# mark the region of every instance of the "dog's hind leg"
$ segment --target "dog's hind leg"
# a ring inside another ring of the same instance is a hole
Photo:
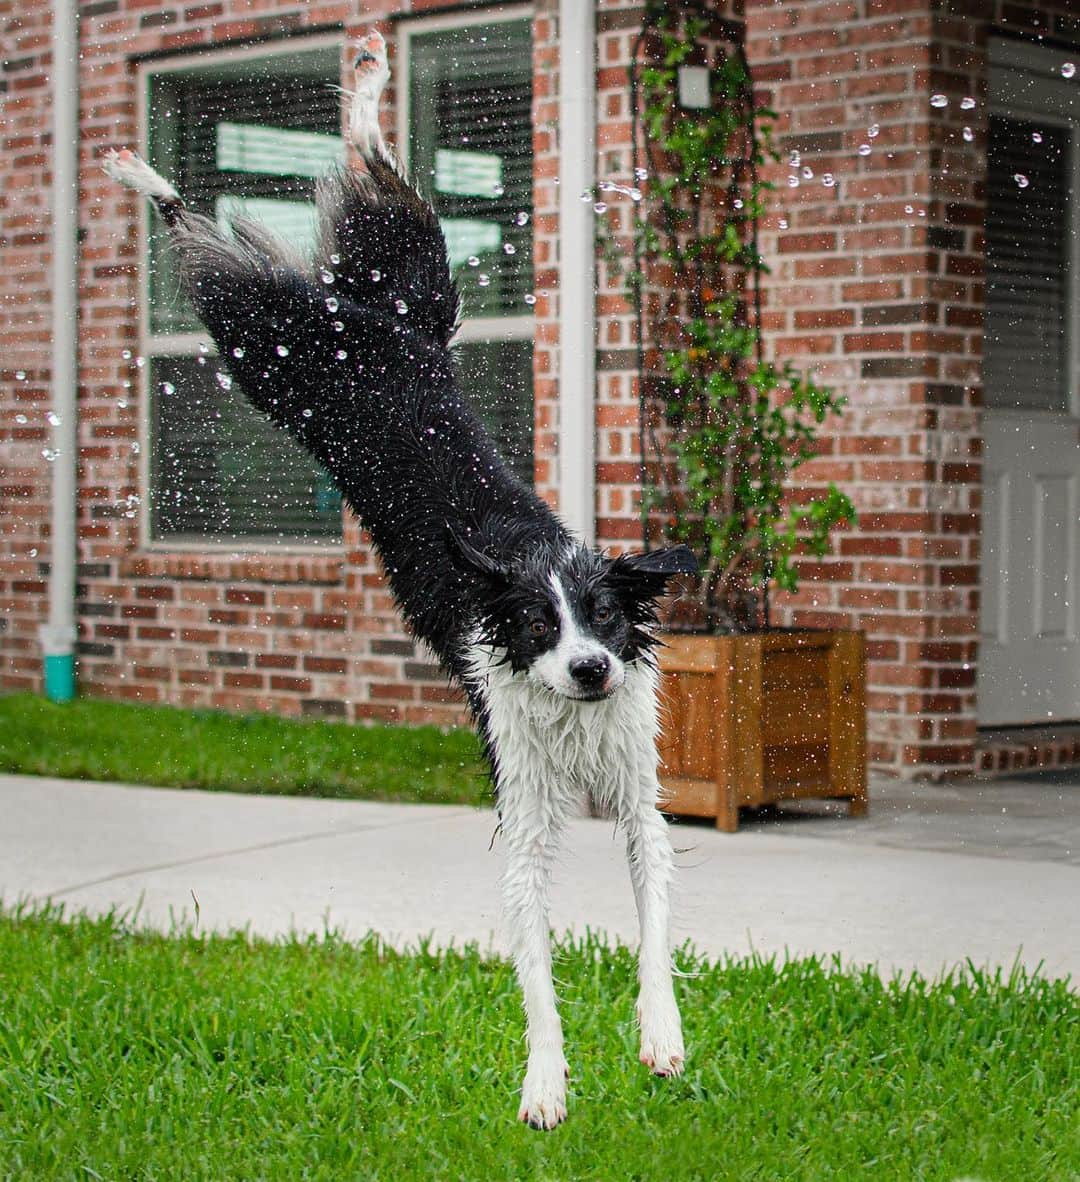
[[[355,77],[347,119],[347,139],[364,159],[375,157],[397,165],[384,141],[379,124],[379,107],[382,94],[390,75],[385,40],[378,31],[372,30],[357,42],[353,64]]]
[[[655,807],[658,789],[654,776],[636,800],[628,803],[627,813],[621,819],[627,834],[627,853],[639,918],[640,929],[638,1018],[640,1026],[640,1058],[656,1075],[673,1076],[681,1073],[685,1058],[680,1016],[673,989],[669,941],[669,890],[673,868],[673,856],[666,823]]]

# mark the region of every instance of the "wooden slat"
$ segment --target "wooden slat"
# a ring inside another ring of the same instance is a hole
[[[825,691],[828,683],[829,649],[810,649],[767,652],[764,658],[763,675],[766,694],[775,689],[819,689]]]
[[[685,777],[674,777],[664,776],[662,784],[662,793],[658,806],[661,810],[683,815],[707,817],[715,817],[717,812],[715,783],[710,780],[702,780]]]
[[[766,742],[773,745],[812,742],[828,743],[830,730],[829,712],[830,698],[824,684],[820,690],[794,689],[767,689],[763,697],[763,729]]]
[[[758,805],[764,803],[761,677],[762,659],[762,637],[758,635],[736,637],[734,667],[732,735],[730,766],[735,795],[740,802],[749,805]]]
[[[765,790],[770,800],[803,795],[810,796],[833,795],[833,786],[830,779],[830,753],[828,742],[770,746],[764,749],[765,778]]]
[[[731,643],[731,638],[700,636],[685,634],[665,634],[663,638],[664,647],[659,650],[661,668],[672,672],[711,673],[715,671],[723,649],[726,645]]]
[[[867,805],[867,785],[865,743],[865,642],[862,633],[842,632],[837,634],[830,656],[829,678],[830,718],[830,782],[835,794],[849,797],[853,800],[852,813],[858,815],[865,813]]]

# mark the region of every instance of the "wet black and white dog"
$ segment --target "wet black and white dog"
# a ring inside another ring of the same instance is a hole
[[[355,91],[350,96],[349,137],[364,166],[336,171],[320,187],[321,240],[315,261],[299,259],[253,224],[241,223],[224,233],[214,222],[188,212],[175,189],[130,151],[112,152],[105,164],[111,176],[151,198],[171,232],[185,288],[245,397],[288,431],[327,469],[373,538],[401,612],[466,692],[492,767],[506,856],[504,887],[505,921],[526,1008],[529,1052],[519,1116],[536,1127],[551,1128],[565,1118],[567,1066],[552,980],[547,911],[548,884],[558,835],[587,792],[616,814],[625,834],[640,923],[640,1059],[659,1075],[678,1075],[685,1060],[680,1018],[672,986],[668,934],[668,890],[673,854],[657,802],[657,673],[653,653],[654,602],[673,575],[696,568],[685,547],[612,559],[582,546],[502,461],[458,386],[449,344],[457,326],[459,305],[440,228],[432,209],[405,180],[378,132],[378,103],[389,74],[382,36],[372,32],[357,48]]]

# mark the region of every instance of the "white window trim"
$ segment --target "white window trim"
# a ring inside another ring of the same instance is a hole
[[[1066,80],[1060,73],[1066,63],[1075,63],[1080,73],[1080,56],[1057,49],[994,37],[989,43],[989,113],[1035,120],[1071,130],[1070,191],[1070,211],[1067,308],[1066,313],[1068,393],[1068,408],[1065,412],[987,408],[995,416],[1015,415],[1028,420],[1034,413],[1047,418],[1056,417],[1068,425],[1080,416],[1080,327],[1076,321],[1080,312],[1080,96],[1078,79]]]
[[[200,345],[209,345],[213,357],[213,345],[208,333],[152,334],[149,326],[149,249],[152,214],[147,201],[138,202],[136,244],[139,263],[138,318],[138,355],[146,361],[137,371],[139,464],[138,477],[140,508],[138,519],[139,549],[156,553],[201,553],[213,556],[232,554],[246,556],[271,551],[276,555],[339,557],[345,553],[344,522],[341,538],[305,541],[272,537],[245,537],[232,540],[152,538],[151,531],[151,482],[152,437],[150,407],[150,358],[157,356],[188,356],[196,354]],[[163,74],[180,74],[205,67],[309,51],[333,49],[342,50],[342,35],[335,33],[284,39],[278,42],[249,45],[161,60],[142,61],[137,66],[137,129],[139,150],[146,158],[149,147],[149,90],[151,77]]]
[[[470,27],[513,22],[533,18],[532,6],[526,4],[492,9],[479,8],[467,11],[402,20],[397,26],[398,52],[395,62],[397,103],[395,153],[407,172],[410,162],[411,140],[411,41],[415,36]],[[532,340],[535,336],[535,316],[527,312],[511,316],[465,317],[455,337],[455,342],[476,342]]]

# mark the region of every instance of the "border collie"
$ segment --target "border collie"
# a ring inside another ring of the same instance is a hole
[[[697,569],[685,546],[614,558],[585,547],[505,464],[459,388],[450,344],[458,324],[459,301],[435,211],[407,181],[379,131],[378,106],[389,74],[383,37],[372,31],[357,46],[346,136],[359,161],[332,173],[319,187],[320,241],[314,260],[301,260],[255,224],[240,220],[227,229],[188,211],[174,187],[130,151],[111,152],[104,163],[112,177],[152,199],[170,232],[184,286],[238,387],[253,404],[290,433],[328,470],[374,541],[401,613],[464,690],[491,766],[506,857],[503,881],[505,922],[526,1011],[528,1054],[519,1118],[547,1130],[565,1119],[567,1068],[552,976],[547,909],[548,886],[559,834],[586,794],[614,813],[626,835],[629,866],[640,921],[639,990],[640,1059],[659,1076],[678,1075],[685,1060],[680,1018],[673,990],[668,935],[671,846],[657,803],[658,674],[654,655],[655,602],[673,575]]]

